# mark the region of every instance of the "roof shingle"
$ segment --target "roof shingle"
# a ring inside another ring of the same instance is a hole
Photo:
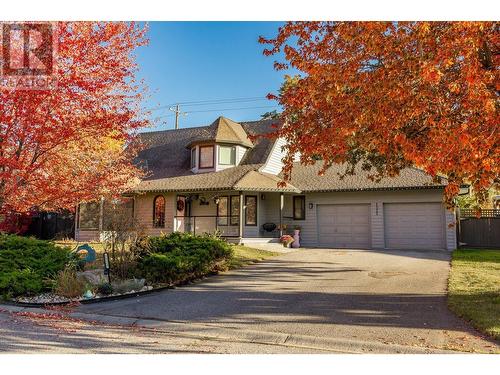
[[[210,138],[213,130],[212,125],[208,126],[140,133],[139,138],[145,147],[138,155],[137,162],[145,167],[149,171],[149,175],[146,180],[158,179],[170,177],[189,176],[194,174],[190,171],[190,150],[186,148],[192,141]],[[253,146],[246,153],[240,165],[261,164],[265,163],[273,145],[273,141],[264,137],[258,137],[253,142]],[[261,120],[263,121],[244,122],[240,123],[241,127],[247,135],[252,136],[270,133],[274,130],[272,125],[277,123],[277,120]]]
[[[290,183],[299,189],[303,192],[351,191],[372,190],[407,189],[424,188],[436,188],[446,186],[446,180],[442,179],[441,184],[437,184],[433,182],[432,177],[421,170],[416,168],[404,168],[397,177],[387,177],[378,182],[374,181],[368,177],[372,173],[362,169],[360,164],[356,166],[354,175],[348,175],[341,178],[340,175],[346,170],[347,164],[333,164],[321,177],[318,173],[323,165],[319,162],[315,164],[306,166],[299,163],[294,163],[291,175]]]
[[[138,154],[138,162],[145,166],[150,174],[133,190],[138,192],[153,191],[191,191],[214,190],[243,190],[266,191],[301,192],[355,191],[372,190],[433,188],[446,186],[446,180],[442,179],[440,184],[434,183],[431,176],[416,168],[407,168],[401,171],[398,177],[384,178],[378,183],[369,178],[370,172],[362,170],[361,166],[357,166],[354,174],[340,178],[340,174],[345,171],[346,165],[332,165],[322,177],[318,174],[322,166],[320,162],[307,166],[294,163],[290,182],[285,188],[277,187],[283,175],[276,176],[258,171],[266,161],[273,147],[274,140],[264,137],[257,137],[251,142],[249,137],[274,132],[273,124],[277,124],[278,120],[267,120],[237,123],[220,116],[215,122],[208,126],[142,133],[139,138],[146,147]],[[188,145],[209,140],[240,144],[250,147],[238,166],[215,172],[193,174],[190,169],[190,151]]]

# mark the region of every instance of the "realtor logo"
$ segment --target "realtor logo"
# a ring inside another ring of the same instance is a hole
[[[18,23],[1,23],[2,51],[2,56],[0,60],[0,86],[4,88],[19,89],[38,89],[45,90],[54,88],[56,85],[55,67],[56,57],[56,49],[55,24],[48,22],[22,22]]]

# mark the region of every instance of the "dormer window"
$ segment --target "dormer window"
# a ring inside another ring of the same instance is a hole
[[[199,146],[199,167],[200,169],[205,168],[214,168],[214,158],[215,154],[214,151],[214,147],[213,145],[209,145],[207,146]]]
[[[235,165],[236,163],[236,147],[232,146],[219,146],[218,163],[218,164],[223,165]]]
[[[243,126],[231,120],[220,117],[209,126],[202,129],[186,146],[190,153],[190,166],[191,172],[196,173],[216,172],[231,168],[241,163],[247,151],[254,146]]]
[[[192,169],[196,167],[196,147],[193,147],[191,150],[191,167]]]

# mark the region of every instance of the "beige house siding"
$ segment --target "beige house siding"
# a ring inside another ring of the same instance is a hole
[[[173,218],[175,214],[175,194],[171,193],[159,194],[149,193],[147,194],[139,195],[135,197],[135,206],[134,210],[136,219],[138,224],[145,233],[146,235],[155,236],[159,235],[162,233],[171,233],[173,230]],[[153,199],[158,195],[163,195],[165,198],[165,228],[157,228],[153,227]]]

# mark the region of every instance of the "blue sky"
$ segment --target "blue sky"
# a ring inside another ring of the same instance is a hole
[[[144,78],[149,88],[151,97],[143,104],[147,108],[155,108],[179,102],[185,102],[240,98],[259,98],[263,99],[236,103],[220,103],[188,105],[181,105],[181,110],[189,114],[180,118],[180,127],[189,127],[209,124],[220,115],[239,121],[259,119],[261,114],[277,108],[277,104],[264,98],[268,92],[276,92],[283,80],[284,71],[276,72],[273,67],[274,57],[267,57],[262,54],[264,47],[258,43],[258,36],[274,37],[281,22],[150,22],[149,27],[149,45],[137,49],[137,58],[140,68],[139,77]],[[153,112],[153,118],[161,117],[158,124],[150,130],[171,129],[175,126],[173,113],[166,108]],[[248,108],[234,110],[228,108]]]

